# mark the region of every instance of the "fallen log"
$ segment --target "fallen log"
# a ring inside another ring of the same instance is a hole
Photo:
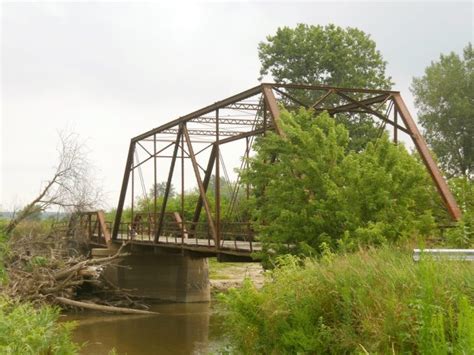
[[[56,297],[56,300],[61,303],[70,306],[99,311],[105,312],[126,314],[130,314],[153,315],[157,315],[161,313],[151,311],[132,309],[133,308],[114,307],[112,306],[100,305],[93,303],[82,302],[69,299],[62,297]]]

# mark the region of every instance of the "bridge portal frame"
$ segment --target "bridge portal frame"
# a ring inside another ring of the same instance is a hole
[[[461,212],[442,174],[434,160],[406,105],[398,91],[277,83],[263,83],[259,85],[183,116],[137,136],[131,139],[112,233],[112,240],[117,240],[129,183],[132,179],[132,217],[133,209],[134,169],[150,159],[154,159],[154,177],[156,185],[156,158],[168,148],[173,147],[172,156],[162,156],[171,159],[162,205],[158,215],[155,196],[154,214],[158,219],[155,224],[154,243],[159,242],[176,163],[180,158],[183,163],[185,155],[191,161],[199,192],[199,196],[195,209],[193,223],[197,223],[203,207],[206,212],[207,222],[214,244],[215,250],[219,250],[221,243],[220,169],[220,147],[224,144],[243,139],[247,141],[246,155],[249,151],[249,137],[265,135],[267,131],[274,131],[281,136],[286,134],[281,130],[279,101],[284,101],[287,105],[311,108],[318,112],[327,111],[330,115],[359,113],[368,114],[380,120],[383,129],[388,125],[392,126],[394,143],[399,142],[399,131],[406,133],[411,139],[430,175],[452,219],[456,221],[460,219]],[[241,118],[228,118],[220,116],[220,111],[225,109],[246,110],[255,111],[260,121]],[[212,172],[215,168],[215,212],[211,211],[211,207],[206,194]],[[210,137],[213,141],[199,152],[195,152],[193,146],[193,138],[199,136]],[[159,134],[175,135],[173,140],[164,148],[157,150],[157,138]],[[209,159],[205,169],[196,160],[197,154],[211,147]],[[143,149],[150,155],[147,159],[135,165],[134,156],[137,146]],[[299,98],[297,92],[309,92],[318,93],[314,102],[308,103]],[[191,129],[187,126],[191,123],[202,123],[215,125],[213,129]],[[146,149],[141,141],[153,139],[153,153]],[[240,132],[227,128],[231,125],[247,126],[249,128]],[[257,103],[244,101],[258,96],[261,100]],[[200,169],[205,173],[201,178]],[[196,225],[192,223],[191,230]],[[184,223],[182,225],[184,237]],[[211,117],[205,116],[214,113]]]

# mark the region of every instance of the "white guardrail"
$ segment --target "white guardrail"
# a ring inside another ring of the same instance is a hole
[[[418,262],[423,255],[428,256],[434,259],[443,260],[455,260],[474,261],[474,249],[413,249],[413,260]]]

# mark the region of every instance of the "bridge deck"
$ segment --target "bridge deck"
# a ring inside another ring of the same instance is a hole
[[[116,242],[120,242],[127,241],[133,244],[152,247],[159,247],[175,249],[182,249],[205,254],[210,254],[214,255],[221,254],[226,254],[245,257],[251,257],[252,253],[261,251],[261,244],[258,242],[252,242],[240,240],[222,240],[218,248],[215,247],[214,240],[210,239],[196,238],[186,238],[167,236],[160,236],[158,242],[151,240],[148,235],[136,235],[131,238],[129,235],[122,235],[118,235]]]

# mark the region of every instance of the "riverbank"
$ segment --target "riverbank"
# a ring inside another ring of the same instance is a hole
[[[215,294],[226,291],[231,288],[236,288],[241,286],[246,278],[251,279],[257,289],[258,288],[262,287],[264,282],[264,271],[260,263],[256,262],[247,263],[237,262],[218,262],[216,258],[209,258],[209,278],[212,294]]]

